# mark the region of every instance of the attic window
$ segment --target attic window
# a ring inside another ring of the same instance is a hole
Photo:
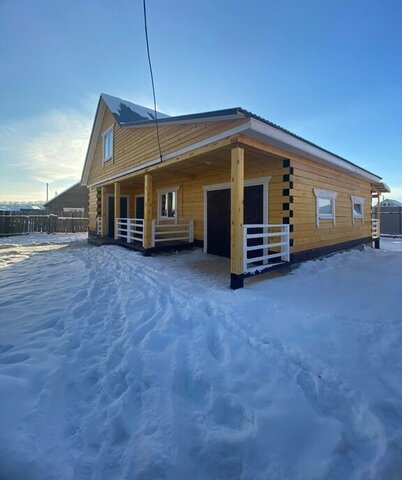
[[[321,219],[328,220],[332,220],[335,227],[335,213],[336,209],[335,202],[337,196],[337,192],[330,191],[314,188],[314,193],[316,197],[316,220],[317,228],[319,228]]]
[[[355,224],[355,220],[359,220],[360,218],[363,222],[364,220],[364,204],[365,198],[363,197],[351,196],[352,204],[352,219]]]
[[[113,158],[113,125],[112,125],[102,134],[103,154],[103,161],[105,162]]]

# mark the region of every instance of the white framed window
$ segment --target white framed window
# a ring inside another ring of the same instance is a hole
[[[320,220],[332,220],[335,227],[336,211],[336,204],[337,192],[336,192],[314,188],[313,190],[316,197],[316,219],[317,229],[320,225]]]
[[[365,198],[351,195],[352,209],[352,220],[354,224],[356,220],[362,220],[363,223],[364,221],[364,206]]]
[[[179,187],[171,187],[163,190],[158,190],[158,219],[164,219],[177,220],[177,194]]]
[[[103,162],[105,162],[112,159],[113,157],[113,126],[112,124],[102,135],[102,140],[103,158]]]

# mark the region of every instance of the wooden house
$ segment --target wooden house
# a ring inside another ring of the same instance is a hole
[[[241,108],[237,108],[172,117],[159,113],[157,128],[154,111],[102,93],[99,101],[82,176],[82,184],[89,187],[89,241],[95,243],[120,243],[148,254],[164,247],[194,245],[202,247],[206,253],[230,258],[231,288],[240,288],[247,276],[340,250],[379,241],[378,219],[371,221],[371,198],[389,190],[379,176],[288,131]]]
[[[87,217],[88,213],[89,196],[87,187],[82,185],[78,182],[54,197],[46,203],[44,205],[47,214],[53,214],[62,217]]]

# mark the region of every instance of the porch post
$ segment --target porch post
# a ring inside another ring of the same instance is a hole
[[[380,199],[380,192],[377,192],[377,197],[378,201],[377,206],[377,217],[380,221],[381,216],[381,212]]]
[[[244,243],[243,238],[244,208],[244,149],[236,145],[232,147],[231,152],[231,283],[230,285],[232,289],[242,288],[244,284],[243,273],[243,247]]]
[[[380,202],[381,196],[380,192],[377,192],[377,197],[378,201],[377,206],[377,217],[379,225],[379,235],[381,231],[381,209]],[[379,237],[375,239],[374,244],[374,248],[376,249],[380,249],[380,237]]]
[[[144,235],[143,240],[143,247],[146,249],[152,248],[152,194],[152,175],[146,174],[144,178],[144,224],[143,231]]]
[[[105,186],[101,186],[101,217],[102,221],[101,230],[101,235],[106,237],[107,233],[107,191]]]
[[[118,235],[117,224],[116,219],[120,218],[121,213],[120,208],[120,182],[115,182],[114,185],[114,216],[115,220],[114,231],[114,238],[118,240]]]

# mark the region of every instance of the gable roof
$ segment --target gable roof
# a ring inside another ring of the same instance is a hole
[[[247,110],[241,107],[236,107],[227,109],[177,116],[158,119],[158,124],[178,123],[204,120],[219,119],[227,119],[250,118],[255,119],[308,144],[342,160],[368,173],[376,176],[375,174],[340,156],[296,134],[285,128]],[[126,126],[139,126],[154,125],[154,120],[147,120],[145,121],[139,121],[131,123],[127,123]]]
[[[315,161],[331,164],[374,182],[380,182],[381,177],[338,155],[333,153],[298,135],[268,120],[240,107],[176,116],[169,116],[158,112],[158,124],[162,125],[169,124],[179,124],[227,120],[242,119],[246,121],[236,128],[236,132],[229,130],[221,132],[218,136],[222,138],[236,134],[245,134],[265,142],[305,156]],[[100,132],[100,125],[105,106],[110,109],[120,126],[126,128],[155,127],[155,115],[153,110],[135,104],[106,94],[101,94],[82,176],[82,183],[87,184],[88,178],[96,141]],[[177,151],[166,155],[162,155],[162,159],[166,160],[181,153]],[[161,160],[157,159],[151,159],[147,162],[148,166]],[[211,143],[217,140],[214,136],[202,143]],[[191,151],[191,145],[185,149]],[[385,191],[389,191],[388,186]]]
[[[396,207],[402,207],[402,203],[398,201],[393,199],[385,198],[384,200],[380,202],[380,205],[389,204],[387,203],[392,204],[389,206]]]
[[[75,188],[84,189],[85,187],[81,185],[81,182],[78,182],[67,188],[55,196],[47,202],[42,205],[45,207],[47,207],[51,205],[54,201],[60,197],[61,197]]]
[[[121,126],[143,122],[147,122],[149,121],[153,123],[155,120],[155,111],[153,110],[113,96],[101,93],[101,96],[119,124]],[[157,111],[158,120],[164,118],[169,118],[167,115]]]

